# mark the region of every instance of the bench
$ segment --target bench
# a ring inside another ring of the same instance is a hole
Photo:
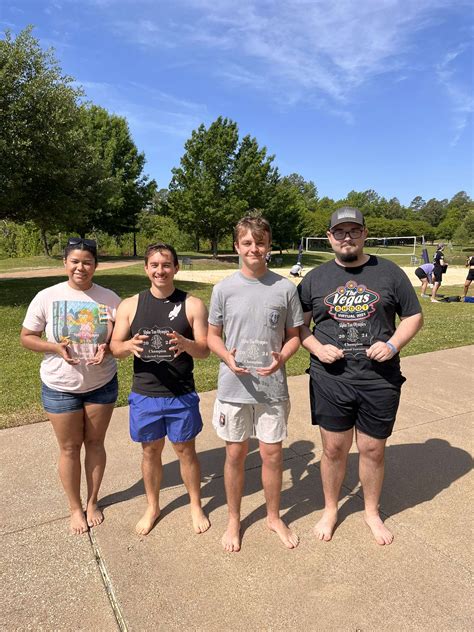
[[[181,261],[181,267],[183,270],[187,268],[190,269],[192,268],[192,259],[189,257],[183,257]]]

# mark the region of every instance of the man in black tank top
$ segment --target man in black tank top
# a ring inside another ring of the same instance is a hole
[[[151,283],[150,289],[124,300],[117,312],[115,326],[110,346],[113,355],[119,359],[134,354],[134,371],[132,389],[129,397],[130,411],[130,432],[132,440],[142,443],[143,450],[142,471],[148,506],[135,531],[140,535],[148,534],[160,516],[159,495],[162,473],[161,455],[167,435],[179,459],[182,478],[189,494],[193,527],[196,533],[204,533],[211,524],[201,508],[200,485],[200,468],[195,449],[195,438],[202,428],[202,421],[199,409],[199,398],[195,390],[193,374],[193,358],[206,358],[210,354],[207,345],[207,309],[201,300],[174,287],[174,277],[179,268],[176,250],[168,244],[158,243],[149,245],[145,253],[145,271]]]

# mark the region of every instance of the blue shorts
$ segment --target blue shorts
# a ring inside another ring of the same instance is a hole
[[[84,404],[114,404],[117,399],[118,393],[118,384],[117,375],[115,375],[108,383],[97,389],[83,393],[65,392],[52,389],[42,382],[41,396],[44,409],[49,413],[61,414],[84,409]]]
[[[190,441],[197,436],[203,427],[201,415],[199,409],[199,396],[194,392],[174,397],[151,397],[131,392],[129,398],[130,434],[133,441],[140,442],[151,442],[167,436],[174,443]]]

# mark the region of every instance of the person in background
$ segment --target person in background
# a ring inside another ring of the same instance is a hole
[[[21,343],[25,348],[44,354],[40,370],[42,385],[42,402],[59,444],[59,475],[70,506],[70,529],[73,534],[81,534],[103,522],[103,514],[98,505],[98,495],[106,464],[105,437],[118,393],[116,361],[109,352],[109,344],[120,299],[114,292],[95,284],[93,279],[98,263],[96,241],[73,237],[68,240],[64,255],[64,265],[68,280],[45,289],[37,294],[28,307],[21,333]],[[87,487],[87,498],[85,515],[80,493],[81,475],[80,453],[83,445],[85,449],[85,471]]]
[[[436,295],[440,286],[441,286],[443,273],[445,272],[447,265],[444,258],[444,252],[445,244],[441,242],[438,246],[434,256],[433,261],[434,266],[432,276],[434,281],[431,296],[431,302],[440,302],[436,299]]]
[[[434,263],[426,263],[416,268],[414,272],[416,276],[420,279],[421,283],[421,298],[428,298],[428,294],[426,292],[428,284],[432,284],[432,275],[434,267]]]
[[[464,300],[466,297],[471,283],[474,278],[474,254],[466,259],[466,267],[470,267],[464,284],[463,293],[462,299]]]

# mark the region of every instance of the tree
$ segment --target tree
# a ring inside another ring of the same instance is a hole
[[[426,203],[424,199],[420,196],[416,196],[411,202],[409,206],[410,209],[416,212],[417,212],[421,211],[424,207]]]
[[[226,118],[220,117],[207,128],[202,124],[192,132],[191,138],[185,143],[185,152],[181,159],[179,167],[172,170],[173,175],[169,188],[168,204],[170,214],[182,229],[195,235],[197,243],[201,237],[210,239],[213,254],[216,258],[219,240],[239,218],[243,214],[253,208],[262,208],[269,196],[272,184],[277,176],[275,169],[271,168],[272,156],[267,157],[265,148],[259,148],[256,140],[246,136],[239,145],[238,124]]]
[[[275,187],[267,208],[264,214],[270,223],[272,228],[272,234],[273,244],[278,245],[280,252],[295,242],[299,242],[301,235],[302,222],[306,208],[304,198],[299,188],[287,177],[283,177],[278,182]]]
[[[428,200],[425,205],[421,210],[419,214],[420,218],[435,227],[443,220],[446,213],[446,209],[448,201],[445,199],[440,201],[435,198]]]
[[[82,116],[78,101],[83,92],[73,85],[73,79],[63,74],[51,50],[42,51],[29,26],[14,39],[8,30],[0,44],[0,216],[22,222],[31,220],[41,229],[46,253],[50,254],[46,238],[46,229],[67,224],[69,218],[87,213],[87,194],[100,179],[100,168],[85,141],[81,126]]]
[[[87,141],[93,149],[95,157],[103,169],[102,187],[95,199],[91,200],[91,211],[83,218],[77,218],[76,230],[81,233],[99,228],[111,235],[119,235],[130,232],[136,233],[138,215],[152,200],[157,184],[153,181],[148,181],[148,176],[143,174],[145,155],[139,152],[131,136],[126,118],[108,113],[105,109],[97,106],[89,106],[84,111],[85,120],[84,127]],[[134,238],[134,256],[136,256],[136,242]]]

